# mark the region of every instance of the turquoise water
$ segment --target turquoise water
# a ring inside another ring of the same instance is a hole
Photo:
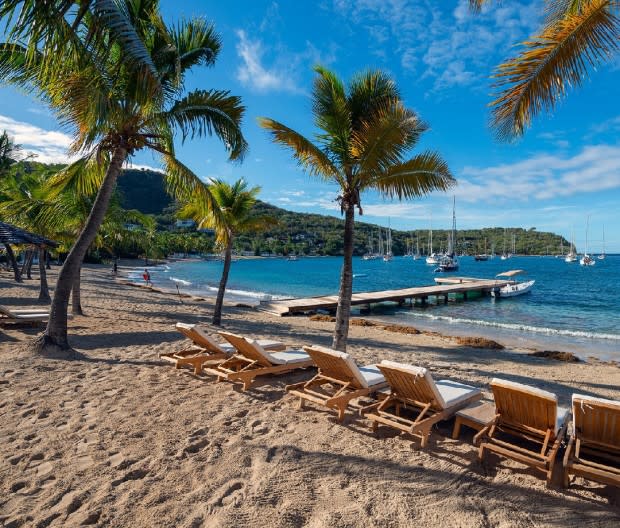
[[[577,263],[567,264],[563,260],[549,257],[516,257],[503,261],[499,258],[477,263],[472,257],[460,257],[460,268],[456,275],[492,279],[497,273],[511,269],[524,269],[536,283],[531,293],[520,297],[496,301],[487,296],[467,301],[409,309],[388,305],[373,310],[373,316],[449,333],[501,337],[521,346],[551,349],[571,350],[583,356],[594,355],[603,358],[620,360],[620,320],[618,306],[620,299],[620,256],[609,256],[604,260],[597,260],[595,267],[582,267]],[[265,297],[280,298],[332,294],[337,293],[342,257],[308,258],[292,262],[281,259],[247,259],[233,262],[228,285],[228,297],[256,301]],[[433,284],[433,279],[438,276],[424,260],[396,257],[391,261],[354,259],[354,291],[382,290]],[[150,270],[155,285],[174,289],[178,285],[181,291],[214,294],[223,268],[220,261],[180,261]]]

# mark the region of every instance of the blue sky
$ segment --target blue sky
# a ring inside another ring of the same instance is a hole
[[[522,139],[512,144],[498,143],[488,127],[491,71],[504,59],[515,54],[515,44],[536,33],[543,1],[504,0],[476,16],[467,11],[467,1],[401,0],[262,0],[223,2],[161,0],[162,8],[167,21],[199,14],[213,22],[223,41],[223,48],[215,68],[200,68],[187,79],[190,87],[227,89],[242,97],[248,111],[243,128],[251,149],[243,165],[227,163],[224,149],[215,139],[191,140],[177,150],[180,158],[202,177],[217,177],[232,180],[243,177],[262,188],[261,199],[287,209],[339,215],[335,188],[306,176],[294,163],[289,153],[273,144],[255,121],[260,115],[273,118],[311,137],[313,131],[309,97],[315,63],[325,64],[345,80],[360,70],[377,67],[393,75],[407,105],[417,111],[430,127],[416,150],[433,149],[443,154],[459,184],[450,194],[438,193],[409,202],[390,202],[370,193],[362,197],[366,221],[407,229],[428,228],[431,210],[435,227],[450,227],[452,194],[456,195],[458,227],[507,226],[552,230],[569,238],[572,228],[580,250],[585,242],[586,218],[590,215],[590,249],[596,253],[601,250],[603,228],[608,251],[620,251],[620,60],[601,66],[581,88],[571,92],[552,114],[540,116]],[[37,152],[41,161],[62,161],[69,138],[43,106],[9,88],[0,88],[0,129],[7,129],[28,151]],[[157,159],[142,154],[135,157],[134,165],[157,166]]]

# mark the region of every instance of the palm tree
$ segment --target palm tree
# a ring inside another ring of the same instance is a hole
[[[580,86],[589,75],[589,71],[612,59],[619,48],[620,36],[620,18],[616,16],[620,3],[616,0],[559,0],[547,3],[546,18],[542,29],[538,35],[523,43],[523,48],[519,55],[510,59],[498,66],[493,77],[497,80],[495,86],[499,90],[492,102],[492,125],[500,139],[511,139],[522,135],[534,117],[543,111],[552,111],[571,86]],[[470,5],[475,12],[490,0],[470,0]]]
[[[371,71],[356,75],[347,87],[331,72],[321,66],[314,68],[317,74],[311,98],[315,125],[319,130],[315,135],[316,143],[278,122],[267,118],[260,118],[259,123],[270,132],[274,141],[290,149],[300,165],[311,175],[338,185],[340,193],[337,199],[345,216],[344,237],[344,261],[342,269],[333,345],[336,350],[345,350],[348,332],[352,290],[352,262],[355,207],[362,214],[361,195],[364,191],[373,190],[388,198],[408,199],[426,194],[436,190],[445,190],[455,183],[447,165],[437,153],[427,151],[405,160],[406,153],[415,145],[427,126],[413,111],[405,107],[394,81],[382,72]]]
[[[181,212],[181,216],[194,218],[200,228],[206,227],[215,229],[216,243],[224,252],[224,265],[216,299],[212,323],[217,326],[221,326],[221,319],[224,296],[231,264],[233,241],[236,236],[243,233],[261,231],[276,223],[272,217],[253,214],[253,210],[260,187],[255,187],[248,189],[248,185],[242,178],[231,185],[223,180],[213,180],[209,186],[216,205],[216,210],[199,198],[188,204]]]
[[[72,186],[85,192],[95,190],[97,194],[87,221],[60,271],[47,328],[35,344],[38,351],[71,351],[67,337],[67,308],[72,286],[84,257],[103,220],[117,179],[127,158],[144,149],[151,149],[160,155],[165,166],[168,189],[178,197],[185,198],[195,193],[201,194],[206,203],[212,203],[213,199],[197,177],[174,156],[174,133],[179,130],[183,138],[215,134],[224,144],[232,159],[240,159],[247,148],[240,126],[244,110],[239,98],[219,90],[194,90],[188,93],[184,90],[184,76],[195,65],[213,66],[220,49],[220,40],[212,26],[202,19],[192,19],[169,27],[160,17],[157,0],[98,1],[74,3],[87,11],[86,15],[79,14],[71,23],[70,31],[63,24],[60,31],[69,32],[71,38],[58,41],[51,52],[45,42],[32,54],[30,42],[17,41],[0,47],[0,78],[40,95],[56,113],[61,121],[74,129],[74,141],[71,151],[83,156],[59,174],[53,182],[60,188]],[[139,61],[125,51],[131,37],[133,48],[141,52]],[[109,4],[122,7],[121,11],[102,9]],[[63,57],[61,61],[49,56],[52,52]],[[50,26],[53,32],[58,23]]]

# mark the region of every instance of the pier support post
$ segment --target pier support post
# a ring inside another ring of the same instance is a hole
[[[360,305],[360,314],[364,315],[368,315],[370,312],[371,311],[370,304],[363,304],[365,305]]]
[[[422,297],[421,298],[421,304],[422,306],[426,306],[427,304],[428,297],[424,296]]]
[[[444,295],[444,304],[448,304],[448,295],[446,295],[448,294]]]
[[[463,300],[466,301],[468,300],[468,293],[469,292],[465,291],[463,293]]]

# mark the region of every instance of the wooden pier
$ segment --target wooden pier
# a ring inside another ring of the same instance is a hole
[[[351,304],[356,306],[360,305],[370,309],[371,304],[386,302],[394,302],[403,305],[408,302],[413,305],[418,300],[424,305],[428,302],[430,296],[447,303],[449,295],[462,294],[465,300],[470,292],[488,293],[492,290],[515,282],[511,280],[481,279],[461,277],[442,277],[436,279],[437,285],[390,290],[353,293]],[[338,300],[338,295],[323,296],[272,301],[262,301],[257,308],[281,316],[312,312],[319,310],[333,311],[337,308]]]

